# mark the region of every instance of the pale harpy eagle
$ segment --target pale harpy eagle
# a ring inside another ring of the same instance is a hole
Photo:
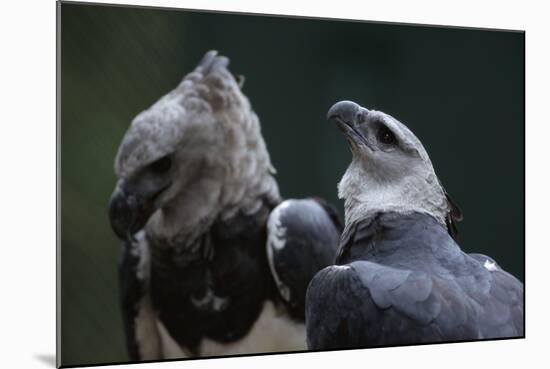
[[[453,238],[457,232],[453,221],[461,216],[460,211],[453,205],[439,182],[427,153],[422,144],[406,126],[385,113],[366,109],[350,101],[341,101],[328,111],[328,117],[334,119],[351,147],[352,161],[339,184],[339,196],[345,200],[345,225],[335,266],[326,267],[314,277],[307,291],[306,304],[307,338],[310,349],[348,348],[523,336],[523,284],[504,270],[491,258],[483,255],[463,253]]]
[[[109,215],[114,232],[124,241],[119,268],[122,310],[129,354],[132,360],[139,360],[300,350],[306,349],[304,317],[305,290],[313,275],[333,261],[340,233],[337,217],[323,201],[313,199],[281,201],[270,158],[260,131],[259,120],[236,80],[227,68],[229,60],[212,50],[177,87],[135,118],[122,140],[115,162],[118,183],[112,196]]]

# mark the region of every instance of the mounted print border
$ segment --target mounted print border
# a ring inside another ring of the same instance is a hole
[[[57,360],[64,367],[344,349],[367,348],[524,337],[525,215],[525,32],[454,27],[69,2],[58,2],[58,14],[58,128],[58,273]]]

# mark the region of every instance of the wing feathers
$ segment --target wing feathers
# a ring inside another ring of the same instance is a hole
[[[269,264],[281,296],[288,305],[294,317],[303,319],[305,306],[305,292],[310,281],[319,270],[332,263],[338,246],[338,240],[340,235],[339,224],[334,222],[335,213],[327,212],[327,204],[320,204],[317,200],[311,199],[303,200],[286,200],[276,207],[272,212],[268,221],[268,240],[266,245]]]
[[[356,257],[355,261],[342,265],[325,268],[314,277],[307,291],[306,315],[308,340],[310,348],[317,349],[372,346],[523,336],[523,285],[515,278],[498,267],[494,260],[478,254],[470,256],[461,252],[445,230],[438,224],[439,231],[433,233],[427,225],[420,226],[406,221],[402,223],[403,231],[393,230],[400,224],[393,219],[389,222],[370,219],[366,224],[356,224],[348,229],[349,233],[342,237],[342,249],[346,247],[345,258]],[[395,246],[397,241],[403,244],[399,247]]]

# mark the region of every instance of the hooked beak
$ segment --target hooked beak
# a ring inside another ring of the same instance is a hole
[[[158,207],[155,201],[159,196],[167,187],[164,187],[150,196],[143,196],[136,192],[130,191],[126,188],[124,180],[119,180],[111,197],[109,207],[109,217],[111,226],[116,235],[122,240],[135,241],[134,234],[143,228],[151,216],[157,209]]]
[[[357,148],[360,146],[365,146],[370,148],[370,146],[363,134],[357,129],[357,124],[363,122],[369,112],[367,109],[362,107],[354,102],[345,100],[335,103],[329,110],[327,114],[327,119],[335,121],[338,127],[344,135],[352,148]]]

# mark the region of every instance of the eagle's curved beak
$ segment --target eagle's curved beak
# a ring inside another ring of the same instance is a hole
[[[361,109],[361,106],[354,102],[347,100],[343,100],[345,101],[340,101],[336,103],[328,110],[327,115],[328,120],[332,119],[336,119],[345,122],[351,122],[355,121],[357,112]]]
[[[143,228],[151,216],[157,209],[156,200],[158,196],[165,188],[153,194],[147,195],[143,195],[136,191],[129,190],[124,180],[119,180],[111,197],[109,207],[109,217],[111,226],[116,235],[122,240],[133,241],[134,239],[133,235]]]
[[[336,103],[328,110],[327,117],[328,120],[334,120],[339,128],[346,138],[353,150],[359,146],[365,146],[370,147],[366,139],[361,132],[357,129],[357,125],[365,119],[369,112],[366,108],[364,108],[352,101],[345,100]]]

